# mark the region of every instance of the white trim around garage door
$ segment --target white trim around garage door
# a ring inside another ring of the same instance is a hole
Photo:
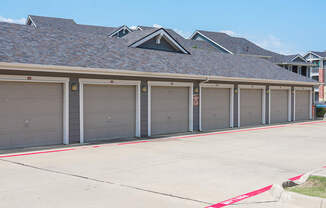
[[[69,78],[59,77],[53,77],[35,76],[15,75],[0,75],[0,81],[20,82],[24,82],[45,83],[62,83],[63,85],[63,144],[69,144]]]
[[[294,101],[293,117],[293,121],[296,121],[296,110],[295,112],[296,106],[296,90],[305,90],[309,91],[309,118],[311,121],[312,117],[312,88],[308,87],[294,87],[294,99],[293,103]]]
[[[151,87],[154,86],[181,87],[189,87],[189,131],[193,131],[193,83],[187,82],[168,82],[152,81],[148,81],[148,136],[151,136]]]
[[[234,85],[232,84],[222,84],[200,83],[200,87],[199,102],[199,130],[202,131],[202,88],[229,88],[230,90],[230,128],[233,128],[234,126],[234,89]]]
[[[268,121],[269,125],[271,122],[271,94],[273,89],[276,90],[288,90],[288,121],[291,121],[291,87],[283,86],[270,86],[269,89],[269,100],[268,107],[269,105],[268,119],[269,117]]]
[[[241,102],[240,101],[241,93],[241,89],[262,89],[262,124],[265,124],[266,122],[266,115],[265,117],[266,109],[266,86],[262,85],[238,85],[238,126],[239,128],[241,124],[240,119],[241,121],[240,114],[240,106]]]
[[[118,80],[102,79],[79,79],[79,84],[80,94],[79,99],[80,97],[80,143],[84,143],[84,85],[86,84],[101,85],[128,85],[132,85],[136,86],[136,133],[135,137],[140,137],[140,85],[141,81]]]

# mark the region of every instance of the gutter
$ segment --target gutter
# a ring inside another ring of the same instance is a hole
[[[306,66],[315,66],[315,64],[307,63],[292,62],[283,62],[277,63],[277,62],[274,64],[281,65],[291,65]]]
[[[310,82],[298,81],[280,80],[260,79],[252,78],[230,77],[216,76],[198,75],[171,73],[147,72],[124,70],[112,69],[96,68],[82,67],[66,66],[48,65],[34,64],[16,63],[0,62],[0,69],[6,70],[17,71],[47,72],[66,73],[92,74],[97,75],[102,75],[125,76],[137,77],[160,78],[185,79],[195,80],[212,81],[219,81],[242,82],[249,82],[275,84],[284,84],[299,85],[314,86],[318,86],[322,83]]]

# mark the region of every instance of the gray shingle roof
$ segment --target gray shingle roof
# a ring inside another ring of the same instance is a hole
[[[91,33],[111,35],[112,33],[121,27],[107,27],[101,26],[89,25],[77,24],[74,20],[70,19],[59,18],[49,17],[30,15],[29,16],[33,22],[36,26],[38,28],[44,28],[42,29],[48,28],[52,28],[65,31]]]
[[[322,57],[326,57],[326,50],[325,52],[321,52],[311,51],[316,54],[317,54],[317,55]]]
[[[29,18],[31,18],[34,24],[38,27],[50,27],[61,28],[65,28],[76,24],[74,20],[72,19],[59,18],[51,17],[38,16],[34,15],[29,15]]]
[[[128,47],[127,41],[123,38],[110,38],[106,35],[100,35],[93,33],[75,32],[58,30],[53,28],[39,29],[30,26],[6,23],[0,23],[0,62],[24,63],[35,64],[51,65],[72,66],[126,70],[148,72],[175,73],[197,75],[210,75],[227,77],[252,78],[277,80],[314,82],[313,80],[285,70],[273,64],[268,61],[253,57],[248,57],[218,53],[212,51],[202,50],[193,50],[191,54],[192,55]]]
[[[213,32],[201,30],[197,31],[225,48],[235,54],[250,55],[266,56],[271,62],[276,63],[291,63],[291,57],[293,58],[299,54],[291,55],[284,55],[280,54],[264,49],[250,41],[244,38],[237,37],[233,37],[227,34],[220,32]]]

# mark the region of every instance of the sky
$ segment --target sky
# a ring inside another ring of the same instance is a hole
[[[62,0],[1,0],[0,15],[0,21],[3,21],[24,24],[26,19],[29,14],[35,15],[68,18],[74,19],[78,24],[86,24],[108,26],[118,26],[125,25],[129,26],[144,25],[149,26],[158,25],[175,30],[183,36],[188,37],[197,29],[210,31],[225,32],[233,36],[243,37],[267,49],[284,54],[294,54],[299,53],[303,54],[309,51],[326,51],[326,0],[316,0],[312,1],[302,0],[226,0],[138,0]]]

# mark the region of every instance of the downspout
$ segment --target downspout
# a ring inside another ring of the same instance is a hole
[[[199,82],[201,85],[201,83],[205,83],[209,82],[209,75],[208,77],[207,75],[206,80]]]

